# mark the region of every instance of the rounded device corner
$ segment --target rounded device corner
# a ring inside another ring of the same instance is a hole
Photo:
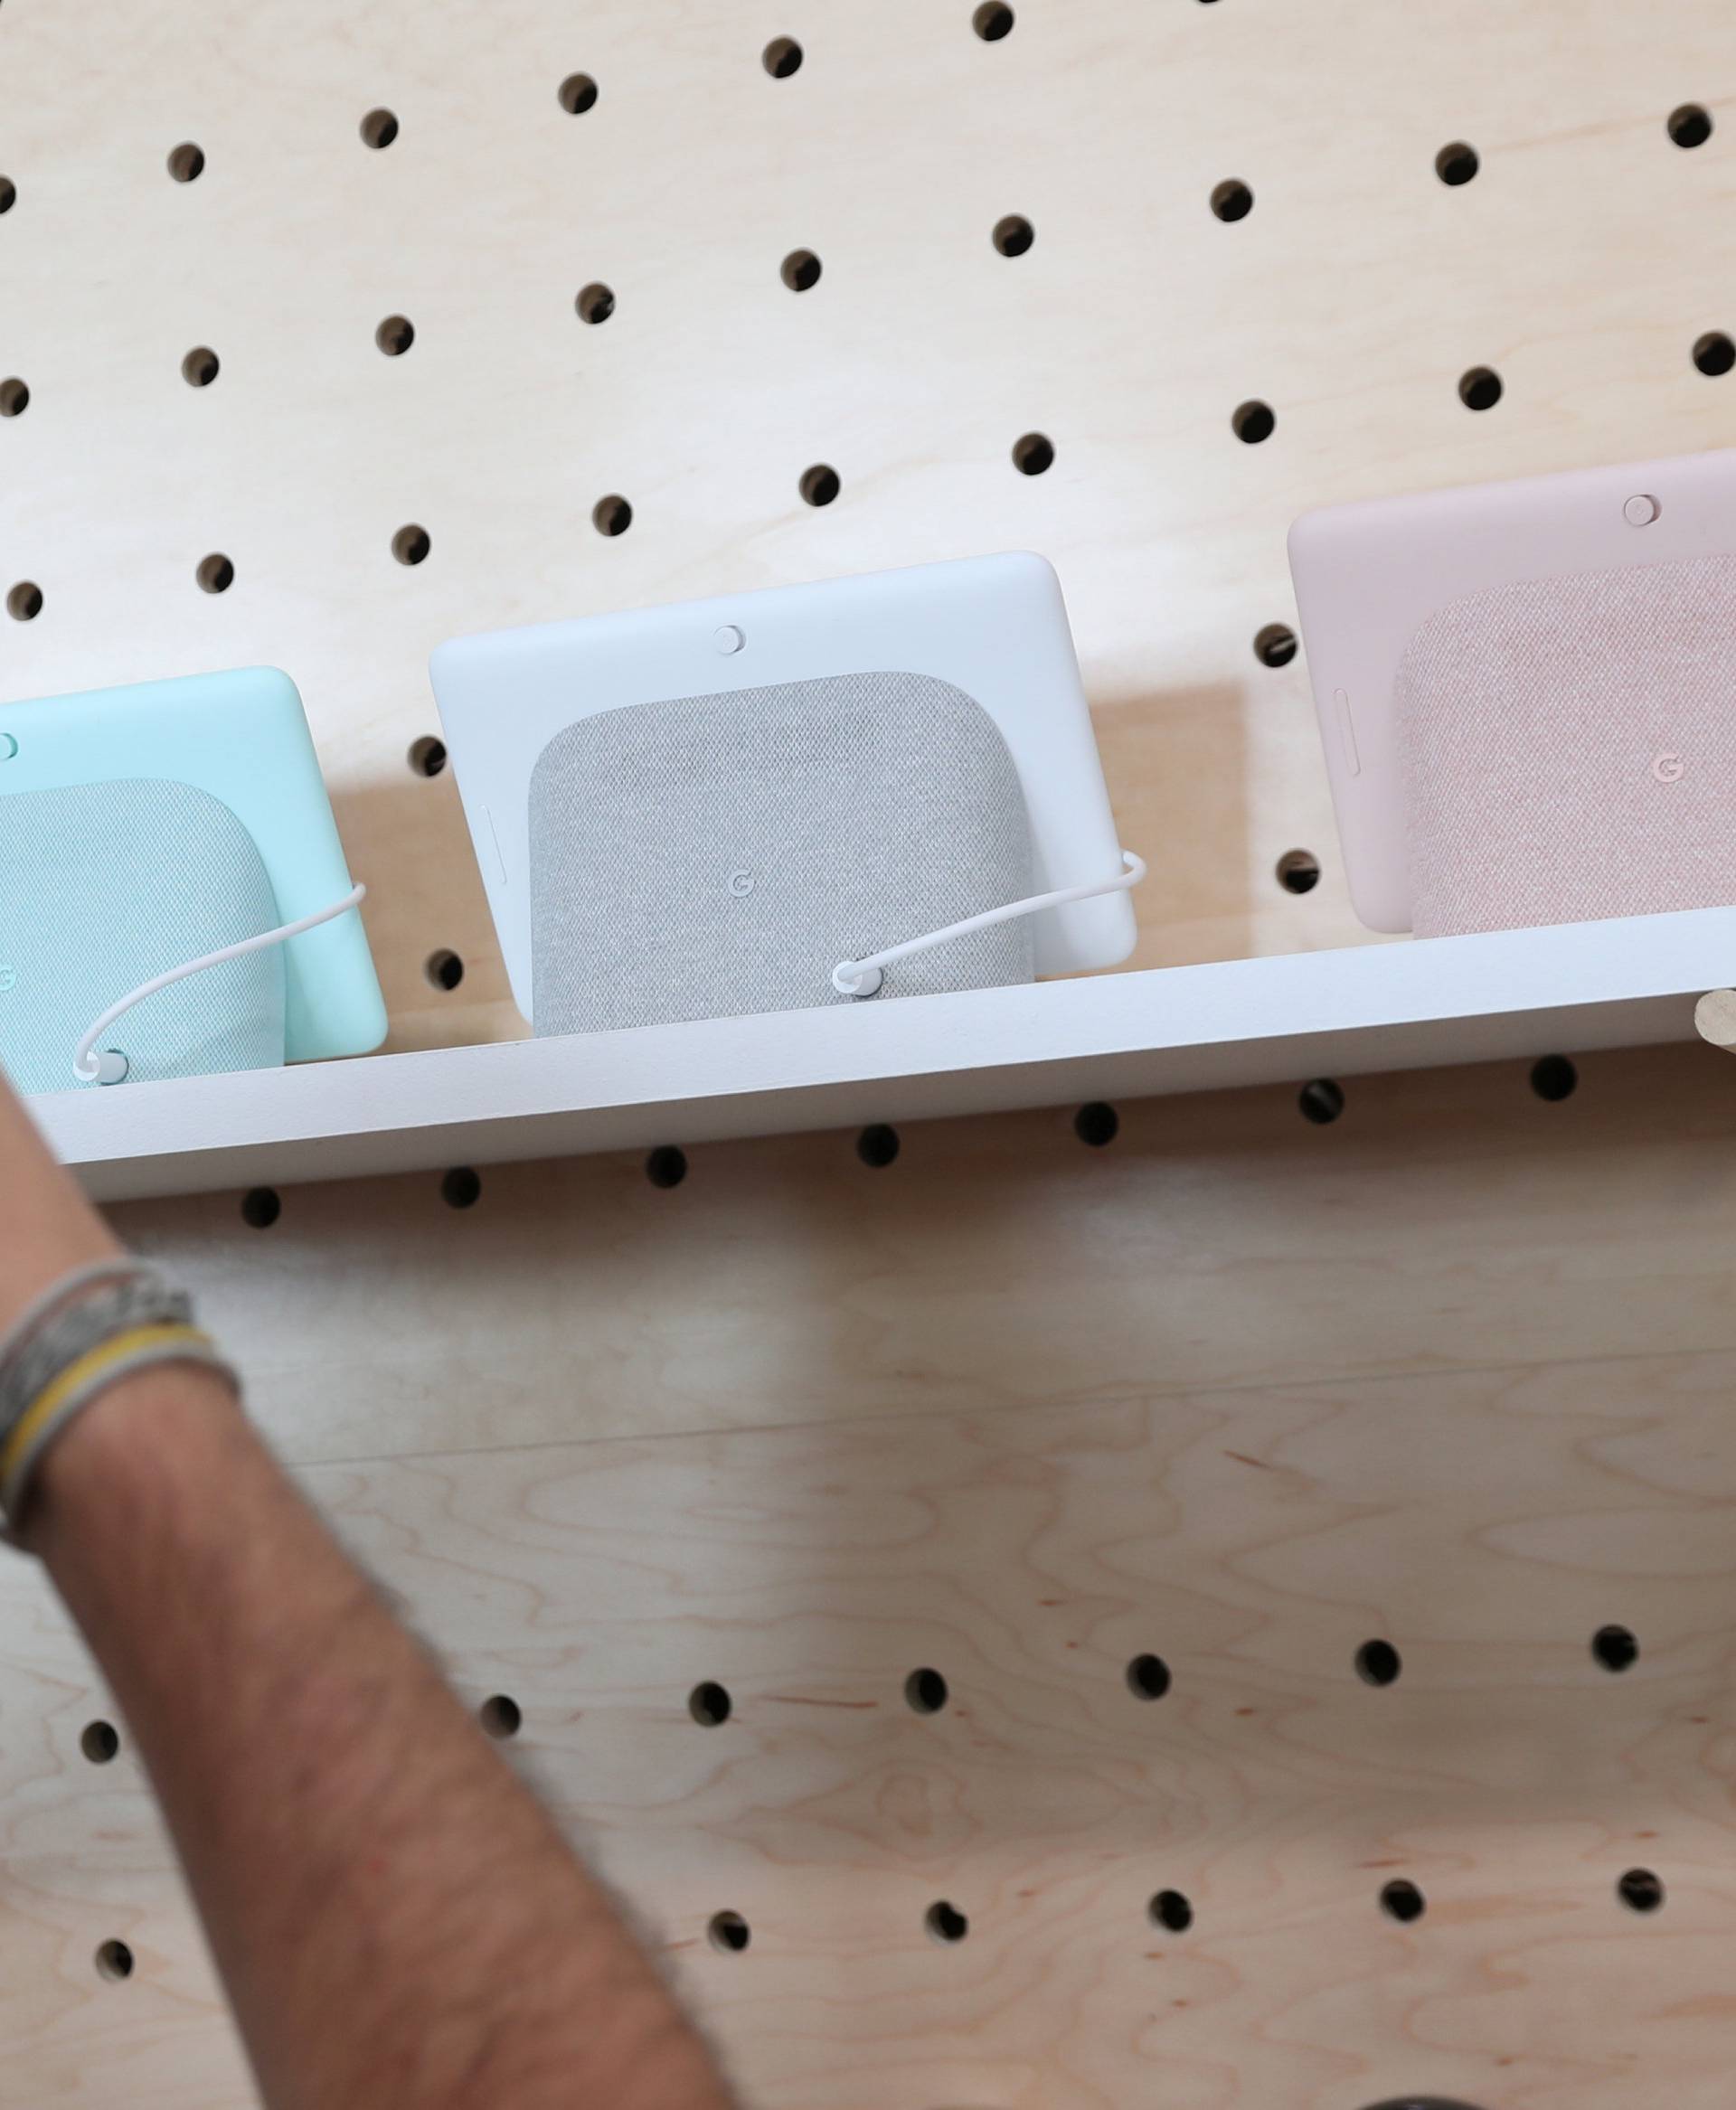
[[[351,1052],[356,1055],[373,1054],[382,1046],[390,1032],[390,1022],[382,994],[376,983],[370,1000],[358,1007],[354,1040]]]
[[[1024,583],[1030,586],[1051,587],[1059,591],[1061,584],[1058,571],[1052,560],[1041,552],[1027,549],[1020,549],[1005,552],[1000,561],[1010,569],[1015,569],[1024,574]]]
[[[1310,560],[1319,543],[1332,536],[1334,513],[1340,509],[1331,507],[1315,507],[1303,512],[1293,520],[1288,531],[1286,541],[1287,554],[1293,571],[1299,561],[1305,564]]]
[[[261,664],[221,678],[233,683],[245,683],[253,690],[258,700],[264,706],[291,710],[305,717],[305,704],[297,683],[286,671],[274,665]]]
[[[1131,957],[1137,947],[1139,933],[1137,914],[1130,902],[1124,901],[1121,905],[1124,913],[1118,918],[1122,929],[1103,950],[1099,965],[1106,969],[1121,966]]]
[[[1382,936],[1408,936],[1411,934],[1412,921],[1409,900],[1398,899],[1382,887],[1369,888],[1360,882],[1354,874],[1347,873],[1347,888],[1352,908],[1359,921],[1366,929]]]

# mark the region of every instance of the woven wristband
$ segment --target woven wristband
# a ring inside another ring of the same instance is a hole
[[[14,1545],[36,1472],[52,1445],[86,1406],[125,1377],[169,1362],[203,1363],[238,1383],[208,1335],[193,1323],[190,1299],[153,1269],[130,1262],[105,1262],[66,1276],[31,1305],[0,1342],[0,1535]]]

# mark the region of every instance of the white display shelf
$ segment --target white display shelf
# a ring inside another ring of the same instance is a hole
[[[1736,980],[1736,909],[1717,909],[1544,929],[1392,944],[619,1032],[373,1057],[297,1068],[48,1096],[32,1102],[49,1139],[97,1199],[115,1200],[523,1159],[1080,1101],[1124,1098],[1692,1038],[1696,997]]]

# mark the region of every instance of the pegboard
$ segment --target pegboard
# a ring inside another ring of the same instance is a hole
[[[1147,2096],[1193,2110],[1353,2110],[1417,2089],[1489,2110],[1722,2110],[1736,2036],[1727,1990],[1736,1868],[1731,1808],[1736,1336],[1728,1227],[1736,1115],[1724,1058],[1703,1047],[1355,1081],[1335,1098],[1268,1090],[961,1123],[353,1184],[124,1208],[119,1229],[190,1275],[222,1335],[246,1343],[256,1414],[493,1729],[630,1898],[756,2104],[800,2110],[1116,2110]],[[0,1567],[0,1974],[11,2022],[0,2100],[234,2110],[250,2100],[219,2000],[126,1732],[33,1568]]]
[[[1150,858],[1139,965],[1354,943],[1304,672],[1290,649],[1286,526],[1308,504],[1719,444],[1736,381],[1696,368],[1694,347],[1724,326],[1731,131],[1668,122],[1685,105],[1715,114],[1731,28],[1719,1],[1380,4],[1380,0],[1035,0],[977,19],[963,0],[894,0],[873,8],[605,0],[577,16],[538,0],[462,11],[274,1],[227,11],[5,0],[0,32],[0,696],[274,661],[301,684],[358,873],[400,1047],[519,1033],[449,775],[431,778],[428,650],[450,633],[1024,545],[1056,560],[1068,595],[1123,839]],[[1462,377],[1497,375],[1499,401],[1467,409]]]
[[[1421,2091],[1494,2110],[1722,2109],[1731,2064],[1731,1380],[1727,1060],[1696,1049],[1224,1097],[391,1181],[129,1208],[120,1228],[190,1276],[252,1378],[256,1411],[480,1708],[632,1897],[760,2104],[797,2110],[1115,2110],[1150,2095],[1187,2110],[1343,2110]],[[1138,965],[1353,944],[1282,548],[1306,504],[1715,445],[1730,437],[1731,23],[1715,2],[1458,0],[882,0],[343,7],[0,1],[0,697],[270,661],[302,687],[357,876],[400,1048],[517,1034],[423,672],[430,645],[459,631],[1024,545],[1052,556],[1065,584],[1123,841],[1150,857]],[[248,2085],[125,1730],[31,1568],[0,1568],[1,2102],[239,2110]]]

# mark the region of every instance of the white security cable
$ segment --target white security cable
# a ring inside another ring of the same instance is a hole
[[[367,887],[358,883],[346,897],[293,922],[222,947],[166,971],[144,983],[105,1010],[92,1023],[79,1043],[72,1062],[73,1072],[82,1082],[119,1083],[128,1074],[126,1056],[117,1050],[105,1050],[99,1058],[93,1053],[94,1044],[119,1018],[141,1002],[178,981],[259,950],[285,943],[356,908],[366,896]]]
[[[998,907],[859,959],[840,962],[832,974],[833,986],[843,995],[862,998],[873,996],[883,984],[883,969],[898,961],[958,938],[1019,918],[1135,887],[1146,877],[1146,864],[1137,854],[1121,850],[1124,870],[1113,879],[1066,888]]]

